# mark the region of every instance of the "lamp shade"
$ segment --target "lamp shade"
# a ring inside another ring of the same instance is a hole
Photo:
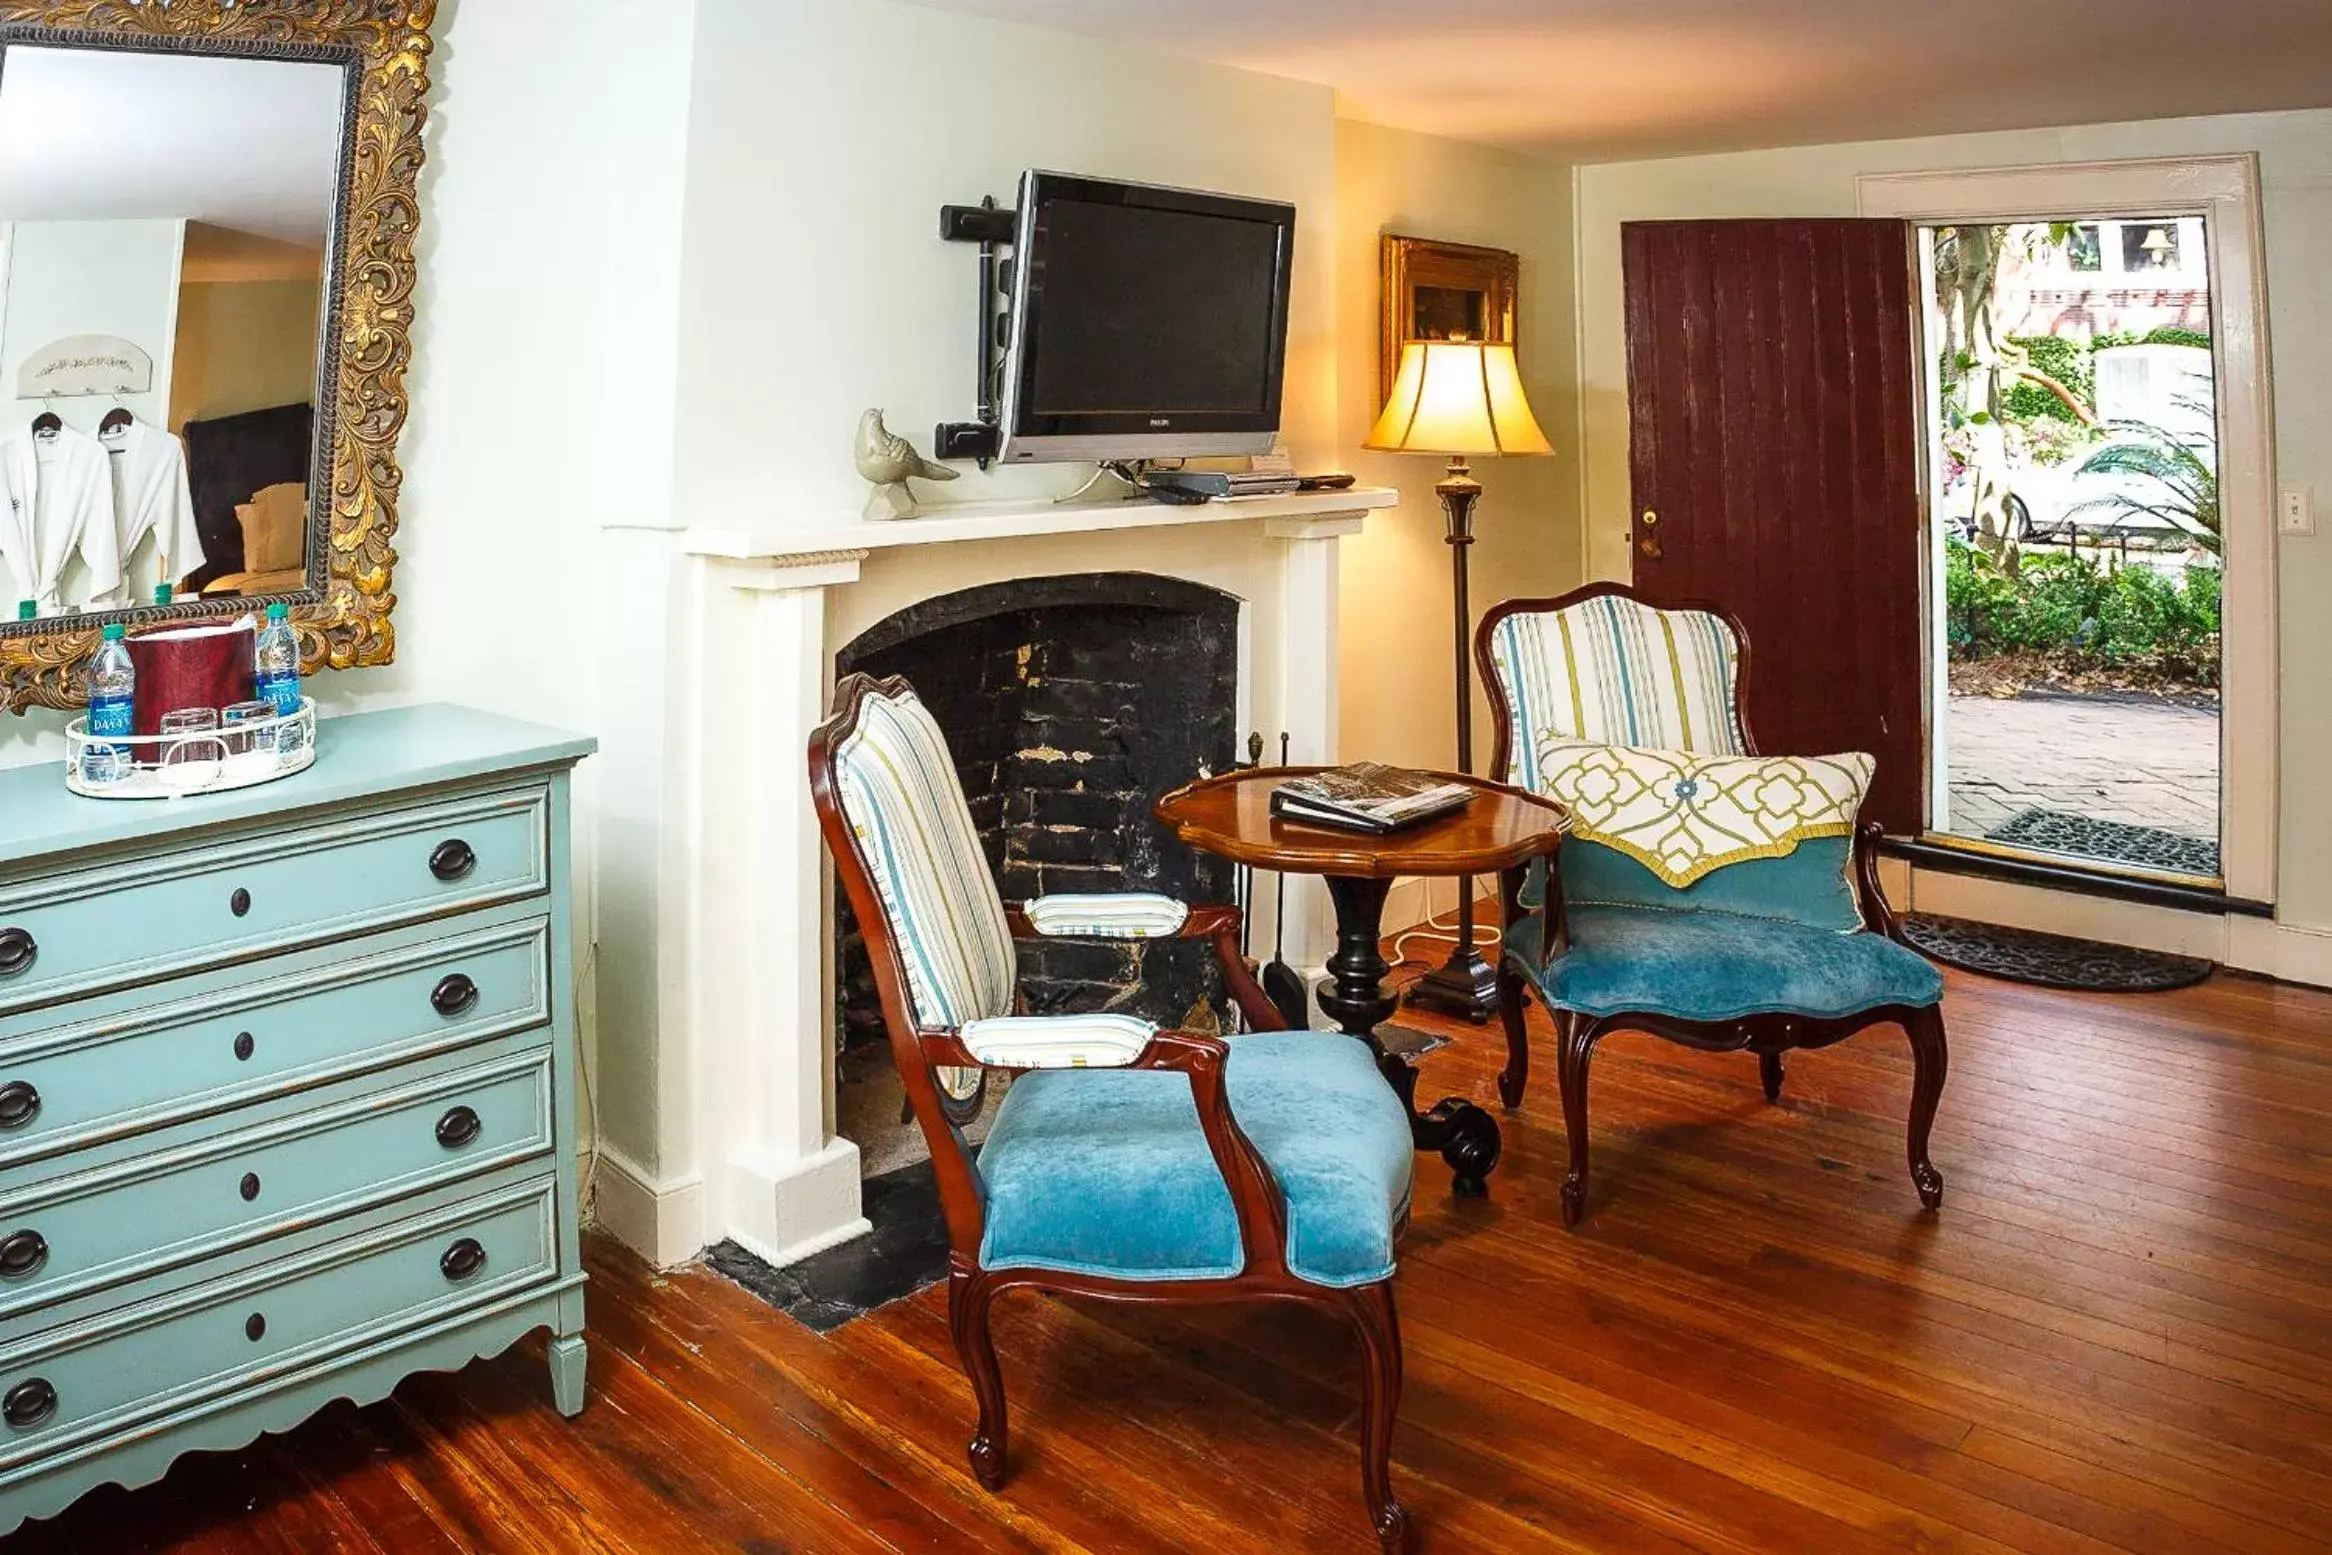
[[[1408,341],[1404,346],[1391,397],[1364,444],[1367,449],[1448,454],[1547,455],[1554,451],[1528,405],[1512,345],[1464,341]]]

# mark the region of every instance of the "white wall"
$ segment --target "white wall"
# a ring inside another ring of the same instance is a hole
[[[1585,571],[1595,577],[1627,576],[1629,477],[1619,224],[1636,219],[1853,215],[1858,174],[2256,151],[2262,172],[2279,485],[2312,487],[2319,509],[2332,505],[2332,271],[2332,111],[2312,111],[1873,142],[1582,167],[1576,171],[1581,383],[1587,444],[1584,465]],[[2278,917],[2289,926],[2332,927],[2332,821],[2315,797],[2316,778],[2332,755],[2332,533],[2281,541],[2282,787]]]
[[[859,411],[881,405],[890,427],[927,448],[934,423],[973,416],[975,250],[937,239],[938,207],[992,196],[1009,205],[1021,170],[1034,166],[1289,200],[1299,205],[1284,426],[1300,465],[1334,461],[1334,121],[1328,90],[1053,32],[873,0],[701,0],[690,155],[679,433],[679,506],[691,519],[778,523],[854,513],[866,496],[848,452]],[[978,475],[968,467],[944,495],[953,501],[1074,484],[1068,467]]]
[[[1338,426],[1342,463],[1367,484],[1399,487],[1406,500],[1343,547],[1343,743],[1352,756],[1446,768],[1455,756],[1452,584],[1444,515],[1432,491],[1446,461],[1436,456],[1375,453],[1361,447],[1380,410],[1380,238],[1388,232],[1508,249],[1521,258],[1518,356],[1533,409],[1556,449],[1554,458],[1476,459],[1472,469],[1485,488],[1477,512],[1471,571],[1474,614],[1504,598],[1558,592],[1578,581],[1577,445],[1571,380],[1574,352],[1569,239],[1570,195],[1567,169],[1502,151],[1346,119],[1337,124]],[[1477,771],[1490,755],[1485,705],[1475,729]]]

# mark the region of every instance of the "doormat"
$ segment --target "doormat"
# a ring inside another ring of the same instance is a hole
[[[2061,989],[2114,992],[2162,992],[2200,982],[2216,969],[2210,961],[1929,914],[1912,914],[1901,920],[1903,938],[1932,960],[1961,969],[2028,984]]]
[[[864,1180],[861,1209],[874,1230],[783,1268],[774,1267],[733,1241],[725,1240],[708,1249],[704,1258],[711,1268],[818,1333],[829,1332],[862,1315],[922,1290],[946,1277],[949,1246],[933,1167],[925,1160]]]
[[[1987,833],[1988,840],[2048,852],[2210,879],[2220,878],[2220,852],[2216,841],[2182,835],[2161,828],[2099,820],[2075,814],[2039,808],[2027,808]]]

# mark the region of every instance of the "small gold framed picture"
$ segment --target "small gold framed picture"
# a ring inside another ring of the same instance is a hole
[[[1469,339],[1502,344],[1516,344],[1519,256],[1510,251],[1387,233],[1381,239],[1382,308],[1379,405],[1390,395],[1404,342],[1416,339],[1439,340]]]

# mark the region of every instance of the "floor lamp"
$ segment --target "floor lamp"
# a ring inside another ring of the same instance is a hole
[[[1550,455],[1553,450],[1527,404],[1512,345],[1460,341],[1412,341],[1405,344],[1391,397],[1363,446],[1376,450],[1448,455],[1446,476],[1434,487],[1444,509],[1453,564],[1458,772],[1472,773],[1471,616],[1468,585],[1468,552],[1474,541],[1473,516],[1482,489],[1466,463],[1470,455]],[[1496,974],[1474,943],[1474,881],[1460,880],[1457,943],[1447,963],[1420,980],[1409,994],[1410,1001],[1484,1022],[1496,1007]]]

